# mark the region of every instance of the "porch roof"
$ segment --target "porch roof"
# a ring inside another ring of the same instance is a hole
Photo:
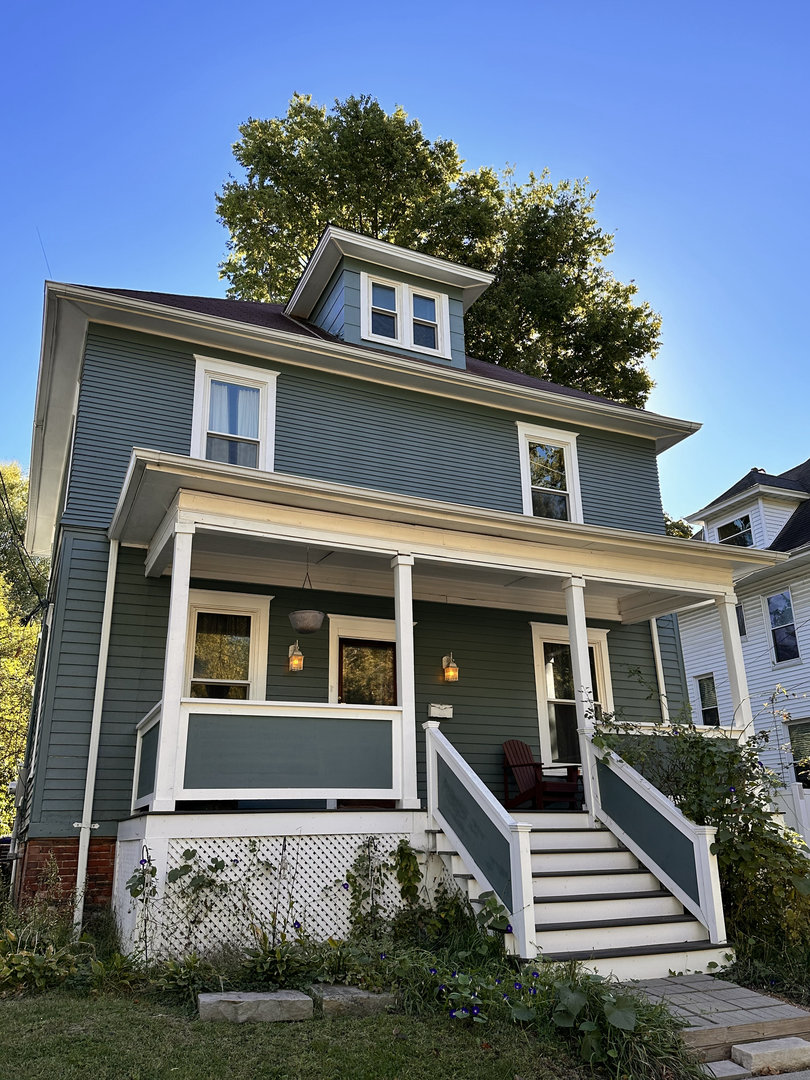
[[[133,453],[109,534],[126,545],[147,547],[147,573],[158,574],[168,570],[175,523],[192,524],[199,534],[195,544],[201,576],[215,577],[225,554],[236,555],[255,572],[262,562],[272,564],[276,573],[295,570],[301,560],[293,546],[311,545],[321,557],[331,552],[326,588],[388,593],[390,557],[398,552],[413,554],[417,561],[416,595],[441,596],[530,610],[556,610],[562,578],[575,575],[587,578],[590,616],[634,621],[674,611],[709,597],[731,592],[736,578],[776,564],[785,557],[775,552],[705,544],[625,530],[527,517],[523,515],[392,494],[369,489],[225,465],[138,448]],[[362,566],[365,580],[354,580]]]

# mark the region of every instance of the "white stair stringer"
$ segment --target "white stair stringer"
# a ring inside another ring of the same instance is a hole
[[[546,960],[581,962],[587,969],[622,979],[664,978],[667,974],[714,970],[729,963],[729,945],[711,943],[706,929],[605,827],[590,825],[587,813],[514,813],[515,819],[532,824],[531,853],[536,938],[539,951]],[[442,831],[434,832],[434,848],[461,890],[474,902],[482,889]]]

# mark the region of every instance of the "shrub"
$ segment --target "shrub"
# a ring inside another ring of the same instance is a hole
[[[0,939],[0,996],[7,994],[20,994],[42,991],[60,984],[76,971],[76,959],[70,946],[58,948],[51,944],[27,947],[21,942],[13,931],[6,929]]]

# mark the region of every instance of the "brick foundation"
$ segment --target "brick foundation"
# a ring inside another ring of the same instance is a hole
[[[34,838],[26,843],[16,879],[16,902],[23,905],[37,898],[56,903],[69,900],[75,890],[78,860],[78,838]],[[109,906],[112,898],[116,842],[114,837],[97,837],[90,840],[86,882],[85,908],[91,910]],[[58,871],[58,880],[48,872],[51,856],[55,860]]]

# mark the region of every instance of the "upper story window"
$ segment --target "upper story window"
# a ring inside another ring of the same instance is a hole
[[[537,427],[518,422],[523,510],[524,514],[568,521],[583,522],[576,446],[577,433]]]
[[[744,547],[753,546],[753,540],[750,516],[746,514],[738,517],[731,521],[719,526],[717,531],[719,543]]]
[[[193,698],[241,700],[262,700],[266,697],[267,641],[270,597],[193,589],[190,594],[187,653],[187,694]]]
[[[242,365],[197,355],[196,362],[194,407],[192,430],[192,456],[243,467],[272,470],[274,457],[275,395],[277,372]]]
[[[447,295],[415,288],[403,283],[378,279],[361,272],[361,337],[443,357],[450,357],[449,304]]]
[[[702,724],[708,726],[719,726],[719,710],[717,700],[715,681],[712,673],[697,678]]]
[[[768,597],[765,601],[771,633],[773,655],[775,664],[799,658],[799,653],[794,615],[790,590],[786,589],[782,592]]]

